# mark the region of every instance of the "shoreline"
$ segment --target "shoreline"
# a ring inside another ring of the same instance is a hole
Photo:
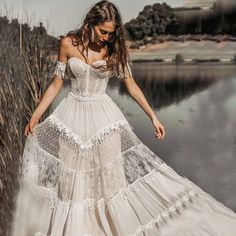
[[[226,60],[214,59],[206,60],[208,59],[202,60],[199,59],[185,60],[178,62],[174,59],[158,59],[160,58],[154,59],[143,58],[141,59],[133,59],[131,55],[130,57],[131,61],[134,63],[149,63],[154,62],[158,64],[171,65],[191,65],[206,64],[213,65],[217,64],[226,65],[235,65],[236,67],[236,62],[234,59]]]
[[[139,49],[135,49],[129,48],[130,58],[133,62],[152,62],[178,64],[188,64],[205,63],[236,64],[236,42],[228,42],[224,41],[219,43],[208,41],[202,41],[198,42],[194,41],[178,42],[173,41],[164,42],[153,44],[148,44],[143,48]]]

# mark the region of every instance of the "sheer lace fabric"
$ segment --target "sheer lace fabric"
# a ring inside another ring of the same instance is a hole
[[[56,64],[54,72],[54,75],[58,76],[60,79],[64,79],[65,75],[66,63],[60,62],[62,61],[57,61]]]
[[[27,137],[20,167],[20,187],[16,202],[16,210],[13,223],[12,236],[89,236],[124,236],[129,235],[198,236],[233,236],[236,231],[236,213],[224,206],[185,177],[178,175],[172,168],[167,165],[136,136],[133,128],[128,122],[121,111],[105,91],[111,74],[105,72],[101,72],[77,58],[71,58],[65,66],[55,68],[55,73],[63,79],[66,71],[70,78],[71,85],[70,92],[61,102],[49,117],[37,126],[33,134]],[[93,64],[104,63],[101,59]]]

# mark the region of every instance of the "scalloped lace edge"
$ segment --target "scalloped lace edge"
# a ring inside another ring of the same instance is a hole
[[[88,139],[87,141],[83,142],[81,140],[79,136],[75,133],[66,125],[55,116],[55,114],[51,114],[51,115],[47,117],[45,121],[50,121],[48,122],[52,125],[56,125],[56,126],[60,132],[62,132],[65,136],[76,144],[80,146],[81,150],[92,148],[93,145],[96,144],[103,142],[108,135],[113,131],[120,129],[121,127],[125,127],[131,130],[135,129],[124,119],[119,120],[102,128],[96,132],[96,134]]]

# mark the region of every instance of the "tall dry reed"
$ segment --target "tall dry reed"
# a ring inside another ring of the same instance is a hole
[[[48,35],[46,30],[42,24],[31,29],[27,23],[22,25],[22,52],[20,49],[20,26],[18,20],[16,19],[10,21],[7,16],[0,16],[0,99],[0,127],[1,131],[0,140],[0,220],[0,235],[6,236],[10,235],[10,231],[14,209],[14,202],[19,183],[18,172],[25,139],[23,132],[26,125],[36,107],[40,101],[45,91],[52,79],[52,68],[54,67],[53,56],[58,46],[58,39]],[[47,111],[42,118],[41,121],[47,116]]]

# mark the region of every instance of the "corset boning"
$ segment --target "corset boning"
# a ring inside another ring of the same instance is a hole
[[[92,66],[86,64],[80,60],[71,59],[69,64],[70,66],[69,67],[68,74],[70,78],[70,91],[69,96],[71,96],[75,99],[82,101],[91,101],[96,100],[106,95],[108,96],[106,92],[107,85],[109,78],[110,78],[109,73],[104,72],[100,72],[99,70],[92,68]]]

